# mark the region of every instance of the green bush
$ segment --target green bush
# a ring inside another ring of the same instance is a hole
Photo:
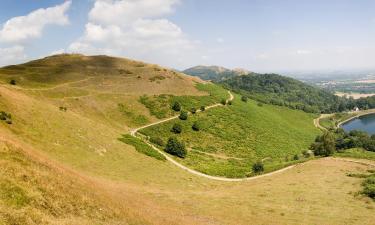
[[[199,131],[200,129],[199,123],[196,121],[195,121],[192,126],[192,129],[195,131]]]
[[[150,142],[155,144],[159,146],[164,146],[165,144],[163,140],[159,137],[151,137],[150,140]]]
[[[202,112],[205,111],[205,106],[201,106],[200,109]]]
[[[196,109],[195,107],[192,107],[190,111],[192,114],[195,114],[197,110]]]
[[[181,111],[180,116],[179,114],[179,119],[183,120],[187,120],[188,116],[188,113],[185,111]]]
[[[228,101],[227,103],[228,105],[232,105],[232,101]]]
[[[299,158],[298,154],[295,154],[293,158],[293,160],[296,160],[294,161],[299,160]]]
[[[257,161],[259,162],[254,163],[252,167],[253,172],[256,173],[262,173],[264,170],[264,165],[261,161]]]
[[[321,156],[328,156],[333,155],[336,149],[336,144],[335,139],[332,133],[328,132],[326,132],[321,136],[317,136],[315,142],[310,147],[310,148],[314,153],[314,155]]]
[[[12,79],[12,81],[11,79],[9,83],[12,85],[16,85],[16,80]]]
[[[173,103],[171,108],[175,111],[176,111],[176,112],[181,110],[181,104],[179,102],[175,102]]]
[[[222,99],[221,102],[222,105],[226,105],[227,103],[228,102],[224,99]]]
[[[177,156],[181,158],[185,158],[187,153],[185,147],[184,143],[181,142],[177,140],[178,139],[174,137],[170,137],[168,140],[165,150],[168,153]]]
[[[128,134],[126,134],[119,138],[119,140],[127,144],[134,146],[136,150],[137,151],[141,153],[159,160],[161,160],[163,161],[167,159],[161,154],[150,146],[145,143],[137,138],[132,136]]]
[[[243,102],[247,102],[248,100],[249,99],[245,96],[242,96],[241,99]]]
[[[171,129],[171,132],[178,134],[180,134],[182,131],[182,126],[180,124],[176,123],[175,123]]]
[[[259,102],[256,104],[260,107],[264,106],[263,105],[263,103]]]

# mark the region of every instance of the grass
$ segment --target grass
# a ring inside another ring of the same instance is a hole
[[[375,152],[367,151],[363,149],[359,148],[352,148],[354,149],[349,149],[342,152],[339,152],[335,153],[335,156],[340,157],[355,158],[360,159],[375,160]]]
[[[352,115],[354,114],[344,113],[337,113],[332,116],[326,117],[319,120],[320,125],[330,130],[330,129],[334,130],[340,122],[348,119],[354,116]]]
[[[313,125],[313,119],[315,115],[307,114],[303,112],[270,105],[259,106],[253,101],[244,102],[240,101],[240,97],[236,95],[233,105],[211,109],[203,113],[199,113],[195,115],[191,115],[187,121],[175,120],[141,130],[139,131],[147,136],[160,137],[165,142],[171,136],[176,136],[180,139],[185,142],[189,150],[187,156],[184,160],[178,159],[180,162],[199,171],[212,175],[232,177],[243,177],[252,175],[251,170],[252,164],[262,159],[265,163],[266,173],[291,164],[292,157],[296,154],[301,155],[302,150],[306,150],[319,132]],[[173,124],[177,121],[182,125],[182,134],[174,134],[170,131]],[[196,131],[192,130],[192,124],[197,121],[200,125],[200,131]]]
[[[5,81],[0,87],[0,109],[12,114],[13,125],[0,123],[0,138],[14,140],[18,148],[8,148],[13,152],[0,154],[0,180],[11,183],[6,190],[15,190],[15,196],[21,200],[19,206],[8,199],[13,194],[5,194],[0,201],[0,224],[275,224],[373,224],[375,203],[361,198],[354,198],[352,193],[362,190],[361,180],[346,176],[347,172],[358,173],[367,169],[364,165],[340,161],[329,158],[312,160],[281,173],[245,182],[219,182],[196,176],[185,171],[168,162],[163,162],[139,153],[131,145],[118,141],[118,136],[136,125],[131,118],[119,111],[118,104],[122,103],[136,115],[143,115],[152,122],[156,119],[138,99],[143,95],[208,96],[204,92],[197,90],[194,81],[182,75],[176,76],[168,70],[154,71],[155,66],[147,64],[137,68],[135,61],[114,59],[111,63],[101,57],[70,56],[76,60],[86,62],[75,62],[59,57],[53,57],[44,62],[43,71],[54,76],[54,66],[60,67],[57,63],[86,65],[94,78],[76,83],[69,81],[88,78],[83,66],[71,69],[79,77],[59,73],[52,81],[31,82],[21,70],[30,70],[38,64],[24,65],[22,69],[6,69],[18,80],[15,86],[8,85],[8,75],[0,73],[0,80]],[[288,111],[266,105],[259,110],[254,102],[249,102],[249,108],[254,110],[248,119],[252,122],[268,117],[272,110],[275,119],[279,113],[279,119],[271,121],[277,124],[285,119],[292,124],[293,118],[288,117]],[[49,89],[59,84],[64,84],[57,89],[66,94],[72,87],[87,90],[90,95],[55,98],[48,97]],[[26,150],[33,149],[32,156],[45,155],[45,162],[38,162],[23,154],[19,155],[18,149]],[[167,77],[159,84],[148,80],[158,72]],[[212,152],[216,160],[230,155]],[[66,112],[59,111],[59,105],[69,108]],[[309,122],[294,125],[298,127],[305,125],[309,128]],[[263,132],[262,128],[258,128],[251,133]],[[188,119],[199,118],[204,115],[198,114]],[[282,125],[273,127],[279,133]],[[115,73],[121,69],[131,72]],[[44,90],[29,90],[29,88],[43,88]],[[304,114],[290,114],[297,117]],[[205,151],[203,158],[210,152]]]
[[[143,104],[149,109],[150,113],[160,119],[177,114],[171,109],[171,105],[175,102],[179,102],[181,105],[183,110],[189,111],[193,106],[198,109],[202,106],[208,106],[220,102],[221,99],[227,99],[228,95],[227,91],[219,86],[212,84],[205,84],[197,83],[196,88],[200,91],[209,93],[205,96],[197,96],[185,95],[181,96],[169,95],[160,95],[150,96],[144,95],[140,97],[139,101]]]
[[[351,173],[347,175],[350,177],[360,178],[364,179],[362,183],[363,190],[358,193],[360,193],[369,197],[375,200],[375,170],[367,170],[366,173]]]
[[[166,159],[164,156],[142,141],[137,138],[132,136],[128,134],[126,134],[122,136],[119,140],[125,143],[133,146],[137,151],[141,153],[159,160],[165,161]]]

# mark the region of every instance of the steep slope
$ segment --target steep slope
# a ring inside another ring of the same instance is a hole
[[[201,78],[201,79],[206,80],[219,81],[224,80],[231,77],[247,74],[251,73],[251,72],[244,69],[240,69],[240,68],[232,70],[223,67],[215,66],[194,66],[196,67],[189,68],[183,71],[183,73]]]

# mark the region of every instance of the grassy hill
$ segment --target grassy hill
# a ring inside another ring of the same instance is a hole
[[[217,82],[220,81],[224,80],[228,78],[240,75],[248,74],[252,72],[242,69],[237,69],[231,70],[223,67],[217,66],[196,66],[187,69],[182,72],[184,73],[193,76],[195,76],[200,78],[204,80],[209,80]]]
[[[315,115],[282,107],[270,105],[259,106],[255,101],[242,102],[237,94],[231,106],[215,108],[203,113],[192,115],[185,121],[177,119],[165,123],[140,130],[141,133],[154,138],[159,136],[166,143],[169,137],[174,136],[183,141],[189,149],[187,157],[179,162],[200,171],[212,175],[232,177],[243,177],[247,175],[251,175],[252,165],[254,162],[264,160],[266,171],[271,171],[290,164],[294,155],[297,154],[302,158],[301,154],[303,150],[307,150],[311,143],[320,132],[314,126],[312,122]],[[175,123],[182,125],[182,133],[178,134],[174,134],[171,130]],[[201,130],[195,131],[191,128],[194,122],[198,122]]]
[[[226,91],[212,84],[206,84],[200,80],[158,66],[130,60],[103,56],[60,55],[37,60],[26,64],[0,68],[0,110],[11,114],[12,125],[0,120],[0,163],[2,169],[0,173],[0,224],[247,224],[251,223],[264,224],[326,224],[371,224],[375,219],[373,211],[375,204],[364,197],[355,197],[354,193],[361,191],[360,180],[346,176],[346,173],[367,170],[368,166],[330,159],[312,161],[282,173],[249,182],[229,183],[214,181],[192,175],[168,162],[139,153],[136,144],[122,142],[118,139],[132,128],[151,122],[160,120],[151,111],[159,106],[148,102],[157,102],[160,95],[166,96],[166,116],[172,114],[167,104],[175,100],[184,101],[184,108],[214,102],[223,97]],[[229,108],[207,111],[214,114],[233,112],[236,106],[239,110],[232,117],[247,113],[247,106],[234,101],[233,109]],[[261,110],[270,114],[274,110],[287,113],[288,109],[264,105]],[[250,109],[257,107],[254,102],[249,102],[249,112],[259,118],[262,111]],[[311,116],[293,110],[305,121]],[[275,123],[283,121],[280,126],[287,125],[283,118],[278,118]],[[229,128],[241,131],[234,122]],[[343,215],[342,207],[351,212]],[[143,97],[147,97],[148,103],[141,102]],[[16,80],[16,85],[9,84],[12,79]],[[121,70],[130,70],[131,74]],[[309,126],[304,132],[309,132]],[[228,142],[224,140],[217,144]]]

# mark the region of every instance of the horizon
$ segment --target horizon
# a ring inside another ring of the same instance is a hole
[[[292,0],[281,3],[276,1],[217,1],[177,0],[140,1],[120,0],[71,1],[55,0],[26,2],[21,0],[11,1],[7,0],[0,3],[0,52],[3,56],[0,60],[0,66],[16,64],[59,53],[79,53],[87,55],[108,55],[134,59],[182,70],[198,65],[214,65],[231,69],[240,68],[256,72],[288,73],[346,71],[370,71],[375,70],[371,59],[375,57],[375,16],[371,13],[375,7],[375,2],[370,0],[358,2],[351,0],[316,1],[312,2]]]

